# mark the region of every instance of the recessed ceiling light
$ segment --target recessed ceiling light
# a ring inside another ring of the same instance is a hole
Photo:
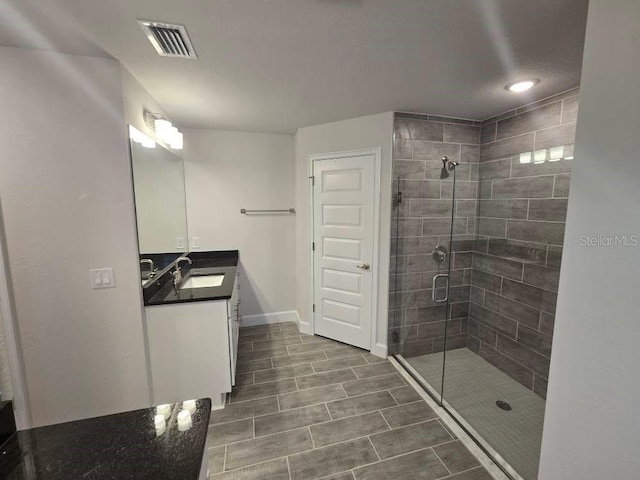
[[[539,83],[539,79],[532,79],[528,80],[520,81],[508,84],[505,87],[505,89],[516,93],[520,93],[526,91],[530,89],[538,83]]]

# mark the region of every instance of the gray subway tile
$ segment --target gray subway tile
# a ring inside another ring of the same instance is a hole
[[[346,398],[346,395],[342,387],[338,384],[337,384],[286,394],[278,395],[278,402],[282,411],[290,409],[299,408],[305,406],[337,400]]]
[[[547,390],[548,384],[548,380],[538,375],[534,375],[534,382],[533,391],[541,397],[546,399]]]
[[[478,227],[477,231],[478,235],[493,237],[504,238],[506,235],[506,219],[496,218],[490,218],[482,217],[478,219]]]
[[[268,332],[263,332],[265,333],[260,333],[251,335],[247,335],[239,336],[239,344],[251,343],[255,341],[263,341],[268,340],[269,336],[268,337]]]
[[[548,290],[556,291],[558,290],[559,278],[560,272],[558,268],[550,268],[534,265],[525,265],[524,269],[523,280],[525,283]]]
[[[577,95],[563,99],[563,103],[562,122],[576,122],[579,108],[579,96]]]
[[[411,159],[413,150],[412,145],[413,145],[411,140],[397,137],[394,139],[393,148],[393,159]]]
[[[468,125],[450,124],[444,124],[444,141],[454,143],[479,144],[480,140],[480,127]]]
[[[554,326],[555,320],[555,315],[547,312],[541,311],[539,330],[543,333],[549,335],[553,335]]]
[[[494,348],[495,348],[497,340],[497,331],[492,329],[477,321],[471,318],[468,324],[468,335],[472,336],[478,339],[484,343]]]
[[[520,159],[517,157],[511,160],[511,178],[522,177],[537,176],[561,174],[571,173],[572,164],[570,160],[549,161],[541,163],[536,163],[532,162],[526,163],[520,163]]]
[[[491,292],[486,292],[484,304],[485,307],[520,323],[525,324],[534,328],[538,328],[540,310],[524,304]]]
[[[362,438],[294,455],[289,457],[291,480],[311,480],[352,469],[375,462],[379,459],[368,438]]]
[[[382,362],[378,363],[364,366],[354,367],[352,369],[355,373],[359,379],[369,378],[393,373],[397,372],[394,366],[389,362]]]
[[[255,436],[259,437],[316,424],[330,421],[331,419],[327,409],[324,404],[310,406],[294,409],[254,418],[255,424]]]
[[[478,182],[474,181],[458,181],[456,184],[455,195],[456,199],[477,199]],[[443,182],[441,190],[441,198],[446,199],[451,199],[453,195],[453,182]]]
[[[502,286],[502,295],[512,299],[540,309],[550,313],[555,313],[555,308],[558,295],[554,292],[535,287],[519,282],[504,279]]]
[[[498,122],[497,131],[497,138],[502,139],[519,135],[543,129],[560,123],[562,106],[562,102],[555,102],[500,121]]]
[[[295,380],[299,390],[304,390],[334,384],[341,383],[358,379],[351,369],[344,369],[342,370],[338,370],[315,374],[296,378]]]
[[[409,199],[409,216],[414,217],[448,217],[451,215],[452,207],[452,202],[449,200],[423,199]]]
[[[542,243],[530,242],[511,239],[505,239],[491,238],[488,242],[488,247],[487,251],[491,255],[526,263],[532,263],[544,265],[547,257],[547,245]]]
[[[265,358],[260,360],[252,361],[246,361],[238,362],[237,369],[237,373],[249,373],[254,372],[260,370],[269,369],[273,367],[271,358]]]
[[[399,374],[395,373],[393,374],[387,375],[366,379],[352,381],[344,383],[343,387],[349,397],[356,396],[371,392],[386,390],[405,385],[405,382]]]
[[[268,348],[264,348],[264,346],[262,350],[255,351],[251,351],[238,354],[238,362],[250,362],[256,360],[267,358],[270,358],[287,354],[287,350],[285,346],[280,346],[278,347]]]
[[[325,423],[319,425],[315,425],[310,428],[312,437],[316,448],[357,438],[389,430],[386,422],[379,412],[373,412],[349,417]]]
[[[298,335],[294,336],[290,336],[276,339],[270,339],[266,341],[258,342],[253,342],[253,351],[267,350],[274,351],[280,351],[279,347],[290,345],[298,344],[302,343],[301,337]]]
[[[451,473],[457,473],[468,470],[480,465],[480,464],[476,457],[458,440],[453,442],[434,447],[435,452]]]
[[[511,239],[526,241],[530,241],[560,246],[563,244],[565,228],[565,224],[557,222],[534,221],[520,220],[508,220],[507,225],[507,237]]]
[[[327,359],[327,358],[323,351],[313,351],[307,353],[277,357],[272,359],[274,368],[276,368],[293,365],[305,363],[310,363],[315,361],[319,361]]]
[[[254,373],[254,383],[257,384],[292,378],[298,376],[313,374],[314,371],[310,364],[299,364],[301,365],[296,365],[260,371]]]
[[[358,415],[397,405],[396,402],[389,392],[385,391],[381,391],[360,396],[347,398],[343,400],[337,400],[326,404],[333,419],[338,419],[354,415]]]
[[[402,193],[404,198],[440,198],[440,190],[441,182],[434,180],[406,179],[408,180],[400,180],[399,184],[399,188]]]
[[[219,424],[213,424],[209,426],[207,437],[207,444],[210,446],[218,446],[236,442],[253,438],[253,418],[247,418],[247,419],[231,422]]]
[[[518,330],[517,341],[522,344],[547,357],[551,355],[552,337],[536,330],[522,325],[520,325]]]
[[[498,337],[497,350],[503,353],[519,363],[544,377],[548,377],[549,365],[549,359],[522,344],[500,335]]]
[[[548,198],[552,196],[554,183],[554,176],[539,176],[537,177],[526,177],[495,180],[493,183],[493,198]]]
[[[415,141],[413,148],[413,159],[416,160],[437,161],[441,161],[442,157],[447,156],[452,161],[459,161],[460,151],[460,144],[446,143],[430,141]]]
[[[470,318],[474,320],[482,323],[487,326],[512,338],[515,338],[517,333],[517,322],[498,313],[476,304],[470,304]]]
[[[286,458],[280,458],[275,460],[230,471],[208,477],[212,480],[258,480],[262,479],[277,480],[289,480],[289,475],[288,466]]]
[[[426,167],[426,161],[407,160],[403,160],[393,159],[393,173],[394,177],[399,176],[407,178],[425,178],[424,174]]]
[[[416,401],[421,400],[421,398],[417,391],[411,386],[406,386],[404,387],[395,388],[389,391],[391,395],[398,404],[412,403]]]
[[[235,387],[231,395],[231,401],[232,403],[256,399],[258,398],[271,396],[283,393],[291,392],[296,390],[296,385],[294,379],[285,379],[261,384]]]
[[[415,140],[428,140],[442,142],[444,134],[444,126],[442,123],[413,119],[406,119],[405,121],[412,139]]]
[[[472,285],[494,292],[499,292],[500,290],[502,280],[499,276],[484,272],[475,268],[472,273]]]
[[[496,134],[497,122],[492,122],[494,123],[483,124],[481,128],[481,144],[492,142],[496,140]]]
[[[543,220],[550,221],[565,222],[567,212],[568,200],[564,199],[531,199],[529,202],[529,209],[528,220]]]
[[[510,177],[511,162],[511,158],[505,158],[503,159],[493,160],[484,162],[479,165],[479,180],[483,181],[499,179],[505,179]],[[489,195],[481,195],[481,197],[486,197]]]
[[[392,457],[407,452],[437,445],[452,440],[452,438],[436,419],[429,421],[396,429],[370,436],[371,441],[381,459]]]
[[[533,150],[534,136],[533,132],[528,134],[522,135],[484,144],[481,149],[481,162],[493,159],[502,158],[524,152]]]
[[[278,411],[278,403],[275,395],[270,397],[262,398],[255,400],[238,403],[227,404],[224,409],[211,411],[210,423],[214,424],[234,421],[267,414],[273,413]]]
[[[480,149],[481,149],[479,145],[461,145],[460,157],[460,161],[461,165],[467,164],[477,164],[480,159]],[[472,173],[469,179],[474,180]],[[472,172],[475,170],[471,167],[470,172]],[[470,166],[473,167],[473,165]]]
[[[479,206],[478,215],[481,217],[502,218],[523,219],[527,218],[528,200],[524,199],[498,199],[494,200],[490,199],[485,200],[481,199],[479,202]]]
[[[328,359],[337,358],[348,356],[351,356],[357,354],[364,354],[368,353],[364,350],[356,347],[345,345],[343,345],[332,349],[325,350],[325,354]]]
[[[355,366],[366,365],[367,363],[363,355],[360,354],[354,355],[316,362],[312,364],[316,373],[328,372],[334,370],[338,370]]]
[[[450,234],[451,226],[451,218],[442,217],[440,218],[422,218],[422,231],[420,234],[429,236],[436,235],[446,235]],[[465,234],[467,229],[467,218],[454,218],[453,222],[454,234]]]
[[[522,263],[498,257],[476,253],[473,257],[473,266],[474,270],[480,270],[484,272],[513,279],[520,280],[522,275],[523,265]]]
[[[449,473],[432,449],[424,449],[403,456],[390,459],[374,464],[359,468],[355,470],[355,476],[357,480],[387,480],[392,479],[433,480],[444,477]]]
[[[208,448],[206,453],[207,453],[209,469],[211,474],[214,474],[222,472],[224,468],[224,464],[225,450],[224,446],[219,446],[221,447]]]
[[[226,464],[225,468],[229,470],[263,462],[285,456],[312,449],[313,445],[308,428],[301,428],[263,437],[232,444],[227,446]]]
[[[568,123],[538,131],[535,138],[535,150],[558,146],[574,144],[575,142],[576,123],[573,122]]]
[[[386,409],[381,412],[384,417],[391,428],[397,428],[426,421],[427,420],[438,418],[437,414],[423,401],[421,399],[420,401]]]
[[[560,198],[567,198],[569,195],[570,178],[570,174],[566,174],[562,175],[556,175],[554,189],[553,193],[553,197]]]
[[[529,389],[533,389],[533,381],[534,373],[530,370],[507,356],[501,353],[491,346],[483,343],[480,347],[480,356],[497,368],[524,386]]]

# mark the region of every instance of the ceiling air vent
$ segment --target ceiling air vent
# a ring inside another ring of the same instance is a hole
[[[198,59],[190,39],[184,26],[143,20],[138,21],[149,40],[160,56],[174,57],[194,59]]]

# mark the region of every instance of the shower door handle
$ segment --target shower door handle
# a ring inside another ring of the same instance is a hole
[[[433,277],[432,286],[432,299],[433,303],[442,303],[448,301],[448,290],[449,274],[438,274]],[[446,278],[447,282],[446,281],[445,297],[438,299],[436,294],[436,290],[438,278]]]

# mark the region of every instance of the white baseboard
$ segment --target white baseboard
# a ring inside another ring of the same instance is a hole
[[[377,343],[372,347],[371,352],[372,355],[377,356],[383,358],[387,358],[388,354],[387,347],[388,346],[380,343]]]
[[[308,322],[302,321],[302,320],[299,316],[297,310],[296,313],[298,325],[298,328],[300,333],[308,335],[313,335],[313,330],[312,332],[311,324]]]
[[[299,319],[296,311],[287,311],[283,312],[277,312],[264,314],[250,315],[243,315],[241,323],[241,327],[280,323],[291,322],[298,323]]]

